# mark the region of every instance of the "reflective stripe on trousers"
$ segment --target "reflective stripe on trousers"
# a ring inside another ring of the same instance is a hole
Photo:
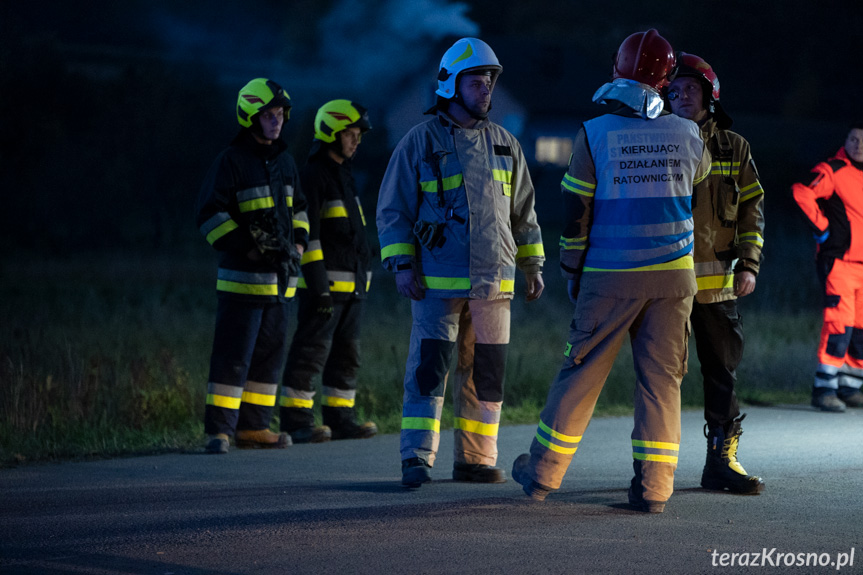
[[[534,480],[553,489],[559,488],[590,420],[598,397],[626,336],[630,336],[636,375],[635,404],[635,423],[631,436],[632,446],[620,445],[621,449],[631,449],[634,460],[642,461],[644,498],[663,502],[671,496],[680,440],[680,385],[686,369],[689,330],[687,326],[693,297],[642,300],[608,298],[584,292],[578,298],[563,364],[550,389],[531,448],[529,473]]]
[[[464,298],[444,299],[428,298],[412,302],[413,323],[404,384],[404,396],[401,438],[401,459],[419,457],[433,465],[439,445],[441,412],[450,363],[454,349],[459,351],[453,388],[454,408],[455,462],[495,464],[497,457],[497,438],[502,400],[506,355],[510,333],[510,300],[472,300]]]
[[[249,303],[219,297],[214,342],[210,363],[209,380],[205,412],[205,433],[210,434],[224,433],[233,436],[235,429],[256,430],[268,428],[276,398],[280,373],[286,357],[285,338],[289,320],[288,305],[284,303]]]

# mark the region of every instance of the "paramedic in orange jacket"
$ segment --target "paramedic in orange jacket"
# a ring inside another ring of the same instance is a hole
[[[794,197],[812,226],[817,244],[816,261],[825,290],[823,323],[818,351],[818,364],[812,394],[812,406],[827,412],[843,412],[847,407],[863,407],[863,394],[860,387],[863,382],[863,123],[857,123],[851,127],[843,147],[830,160],[818,164],[813,170],[815,177],[808,186],[797,182],[792,188]]]

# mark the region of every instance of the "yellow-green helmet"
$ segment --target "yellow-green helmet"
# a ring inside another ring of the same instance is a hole
[[[342,99],[328,101],[318,109],[315,119],[315,130],[314,139],[327,143],[335,142],[335,134],[350,127],[359,127],[362,133],[369,131],[372,127],[369,120],[367,110],[357,103]]]
[[[247,83],[239,92],[237,106],[237,118],[240,125],[246,128],[252,127],[252,118],[257,114],[272,107],[282,107],[285,111],[285,121],[289,119],[291,104],[290,96],[280,85],[273,81],[265,78],[256,78]]]

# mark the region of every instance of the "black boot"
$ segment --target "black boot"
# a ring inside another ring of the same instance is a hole
[[[324,424],[332,428],[332,440],[351,439],[361,439],[370,438],[377,434],[378,429],[375,423],[370,421],[361,424],[357,422],[355,412],[353,408],[343,407],[322,406],[322,416]]]
[[[737,454],[739,439],[742,434],[741,422],[745,418],[745,414],[738,419],[733,421],[727,431],[721,426],[708,430],[705,424],[705,436],[708,440],[706,463],[702,474],[701,485],[704,489],[719,490],[727,490],[734,493],[755,495],[763,491],[765,486],[764,482],[760,476],[748,475],[737,459]]]

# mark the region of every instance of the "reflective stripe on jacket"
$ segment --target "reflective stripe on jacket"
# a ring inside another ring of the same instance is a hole
[[[427,296],[444,298],[463,297],[478,299],[512,298],[516,265],[527,273],[539,272],[545,259],[539,227],[534,210],[534,191],[520,144],[508,131],[490,121],[480,121],[474,129],[463,129],[439,111],[437,116],[413,128],[400,142],[394,151],[380,189],[377,217],[383,267],[392,271],[416,263]],[[442,238],[431,247],[420,245],[413,231],[418,221],[439,228]]]
[[[335,299],[345,299],[353,297],[364,298],[369,287],[371,278],[370,267],[371,252],[365,230],[365,219],[350,169],[350,159],[339,165],[328,155],[324,146],[319,152],[311,156],[300,173],[303,191],[308,203],[309,229],[309,249],[303,254],[302,263],[303,280],[299,284],[301,288],[307,287],[312,295],[320,296],[330,293]]]
[[[246,255],[256,247],[249,226],[265,216],[278,227],[277,231],[288,243],[306,245],[309,226],[305,208],[305,199],[300,189],[297,168],[284,143],[277,139],[270,145],[259,144],[250,132],[244,129],[216,159],[208,172],[199,194],[196,212],[199,231],[215,249],[220,252],[217,290],[220,295],[250,301],[280,301],[294,296],[297,283],[296,274],[290,274],[287,266],[274,265],[263,261],[253,261]]]
[[[717,130],[715,121],[710,119],[701,126],[701,134],[712,157],[710,176],[695,187],[692,204],[695,232],[694,260],[698,287],[697,302],[710,303],[734,299],[734,273],[745,269],[758,275],[764,238],[764,194],[748,143],[743,137],[729,130]]]

